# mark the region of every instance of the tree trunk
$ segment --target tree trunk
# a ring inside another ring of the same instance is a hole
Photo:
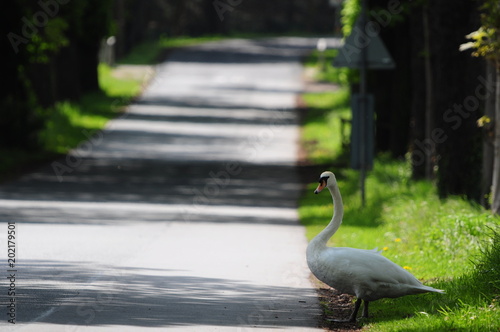
[[[79,55],[78,64],[80,71],[80,85],[83,93],[99,91],[98,70],[98,66],[99,62],[98,58],[99,44],[99,40],[96,40],[94,44],[80,44],[79,51]]]
[[[429,10],[428,6],[424,4],[423,13],[423,20],[424,46],[425,58],[424,62],[425,80],[425,139],[430,141],[431,133],[434,127],[433,94],[433,87],[432,66],[431,62],[430,39]],[[434,166],[435,146],[431,144],[431,148],[427,149],[426,153],[425,176],[428,179],[433,179],[434,170]]]
[[[495,121],[494,119],[495,127],[494,152],[493,171],[492,194],[493,194],[492,211],[495,214],[500,214],[500,84],[498,84],[500,81],[500,60],[497,59],[495,68],[496,72],[496,78],[495,101]]]
[[[126,22],[127,24],[126,11],[125,0],[114,0],[114,15],[116,44],[115,45],[115,55],[117,59],[118,59],[126,55],[127,50],[126,39]]]
[[[412,174],[412,179],[425,179],[426,154],[417,146],[417,142],[422,142],[425,138],[425,97],[425,79],[424,64],[426,55],[424,51],[425,47],[423,29],[423,10],[418,10],[422,8],[416,7],[414,10],[415,14],[409,15],[410,24],[411,46],[410,52],[416,55],[410,57],[409,63],[411,67],[410,83],[411,85],[411,100],[410,143]]]
[[[488,94],[485,101],[485,115],[492,120],[492,124],[483,126],[483,133],[484,137],[483,141],[482,182],[481,195],[480,202],[482,206],[488,209],[490,208],[490,199],[493,171],[494,149],[494,128],[492,132],[490,126],[494,123],[495,115],[495,94]],[[488,61],[486,69],[487,74],[486,81],[487,86],[485,90],[490,91],[495,90],[495,66]]]
[[[394,158],[403,158],[408,151],[409,139],[409,132],[410,110],[412,106],[412,95],[413,87],[411,83],[412,69],[409,63],[414,54],[411,50],[410,25],[409,18],[405,16],[404,20],[393,22],[382,28],[379,35],[396,64],[396,70],[368,70],[368,89],[374,96],[374,106],[376,115],[375,148],[376,152],[389,152]],[[372,7],[371,13],[377,13],[378,8],[384,8],[386,1],[372,1],[370,3]],[[384,23],[390,22],[388,18]]]

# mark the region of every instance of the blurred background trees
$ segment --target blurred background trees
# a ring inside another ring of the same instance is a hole
[[[288,34],[292,33],[303,34],[332,34],[334,26],[335,7],[331,6],[329,0],[314,0],[310,1],[290,0],[265,1],[261,0],[254,1],[236,0],[192,0],[188,1],[176,0],[156,0],[148,1],[126,0],[115,0],[112,8],[114,15],[113,32],[117,37],[117,57],[123,56],[137,44],[149,39],[153,39],[163,36],[169,37],[215,35],[256,34]]]
[[[495,1],[444,0],[440,1],[420,0],[408,2],[392,0],[369,0],[370,22],[376,22],[381,26],[380,35],[396,63],[396,71],[369,71],[369,91],[375,95],[376,129],[376,148],[378,152],[387,152],[396,157],[410,159],[413,178],[435,180],[440,196],[459,195],[488,206],[491,200],[492,177],[496,174],[491,165],[493,127],[489,117],[478,122],[486,114],[493,114],[488,110],[495,99],[495,77],[492,73],[491,66],[484,58],[471,56],[471,51],[460,51],[461,45],[467,42],[466,36],[487,22],[490,33],[500,28],[498,18],[500,3]],[[346,0],[346,7],[360,6],[360,0]],[[397,13],[391,14],[389,8],[398,8]],[[356,11],[351,8],[348,13]]]
[[[401,2],[402,10],[398,17],[394,18],[389,26],[382,30],[381,35],[397,65],[397,69],[393,71],[375,71],[371,73],[373,89],[377,102],[377,136],[376,143],[379,151],[388,151],[395,156],[404,156],[407,151],[411,151],[412,169],[414,178],[436,179],[439,193],[442,197],[450,194],[466,196],[474,200],[480,200],[481,167],[481,132],[475,123],[480,116],[482,102],[475,97],[476,88],[482,84],[481,77],[485,78],[485,62],[459,51],[459,47],[465,40],[465,36],[479,25],[478,3],[474,1],[456,1],[452,0],[434,1],[423,1]],[[373,12],[384,8],[388,2],[383,0],[372,0]]]

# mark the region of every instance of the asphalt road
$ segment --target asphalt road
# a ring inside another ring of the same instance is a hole
[[[298,130],[295,106],[297,93],[302,90],[300,57],[315,46],[316,40],[304,38],[281,38],[260,40],[233,40],[206,44],[177,51],[157,67],[157,74],[142,96],[119,118],[110,122],[106,130],[91,136],[69,155],[19,179],[0,186],[0,247],[2,251],[0,326],[3,331],[92,331],[109,330],[132,331],[155,329],[233,331],[281,328],[300,330],[316,329],[320,310],[305,261],[306,240],[303,227],[298,225],[296,207],[301,188],[296,166]],[[9,247],[11,259],[16,258],[14,265],[8,267]],[[17,232],[8,243],[9,230]],[[16,324],[8,323],[14,313]]]

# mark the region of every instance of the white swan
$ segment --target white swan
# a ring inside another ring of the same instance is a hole
[[[408,295],[430,292],[444,293],[445,291],[425,286],[410,273],[383,256],[376,251],[342,247],[335,248],[326,246],[327,242],[339,228],[343,217],[343,205],[341,196],[335,176],[332,172],[323,172],[320,177],[319,184],[315,192],[317,194],[327,187],[332,195],[334,206],[334,213],[332,219],[325,229],[318,234],[309,244],[307,248],[307,263],[312,273],[321,281],[343,293],[353,295],[357,298],[354,309],[348,322],[355,322],[362,299],[364,302],[363,317],[368,317],[368,303],[382,298],[393,298]]]

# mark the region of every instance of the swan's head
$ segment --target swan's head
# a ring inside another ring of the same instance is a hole
[[[320,193],[326,186],[335,184],[336,183],[336,179],[334,174],[333,173],[329,171],[325,171],[320,175],[319,184],[315,191],[313,192],[316,194]]]

